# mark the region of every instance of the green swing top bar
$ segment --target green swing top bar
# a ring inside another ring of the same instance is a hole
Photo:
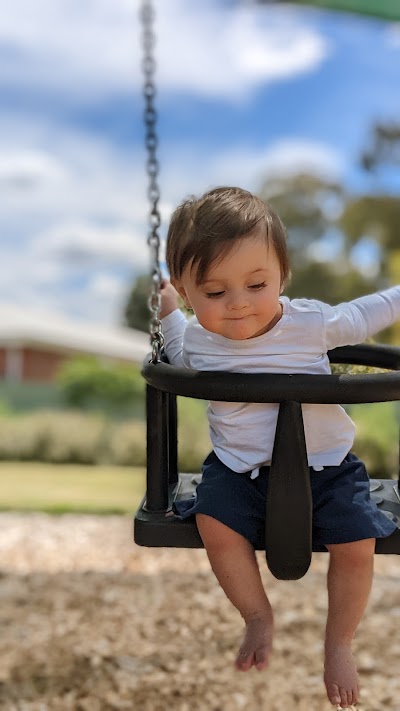
[[[324,9],[341,11],[365,15],[389,21],[400,21],[400,0],[305,0],[290,0],[290,4],[305,5],[319,7]],[[261,2],[267,3],[272,0],[261,0]],[[280,2],[287,2],[287,0],[274,0]]]

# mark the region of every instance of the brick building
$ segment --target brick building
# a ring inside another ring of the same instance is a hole
[[[107,326],[71,320],[60,314],[42,313],[5,304],[0,304],[0,381],[27,382],[51,382],[62,362],[71,357],[84,354],[91,355],[107,360],[140,364],[150,350],[149,338],[145,333],[128,328]]]

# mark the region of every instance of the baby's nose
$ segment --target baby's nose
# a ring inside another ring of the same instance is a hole
[[[248,305],[248,296],[245,292],[241,292],[232,293],[229,300],[228,305],[229,309],[234,310],[240,310],[244,308]]]

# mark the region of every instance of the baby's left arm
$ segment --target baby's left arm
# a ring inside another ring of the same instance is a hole
[[[352,345],[362,342],[391,325],[400,319],[400,286],[396,286],[384,291],[361,297],[350,302],[331,307],[323,306],[322,310],[324,318],[327,343],[327,350],[344,345]]]

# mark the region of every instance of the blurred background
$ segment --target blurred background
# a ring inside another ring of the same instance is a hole
[[[134,511],[144,489],[145,440],[143,383],[139,367],[149,347],[147,300],[149,257],[147,246],[147,179],[145,167],[139,0],[94,0],[90,2],[16,0],[3,14],[0,32],[1,65],[0,176],[3,197],[0,208],[0,507],[4,509],[119,512]],[[277,209],[288,229],[294,276],[286,293],[336,303],[400,282],[400,21],[394,2],[337,2],[370,10],[370,16],[290,3],[237,0],[161,0],[155,2],[158,118],[162,238],[172,209],[186,196],[220,184],[238,185],[258,193]],[[350,408],[358,428],[356,451],[367,461],[372,477],[396,474],[398,427],[394,404]],[[180,402],[181,469],[197,470],[209,447],[203,402]],[[378,339],[399,345],[399,324]],[[385,16],[374,17],[375,7]]]

